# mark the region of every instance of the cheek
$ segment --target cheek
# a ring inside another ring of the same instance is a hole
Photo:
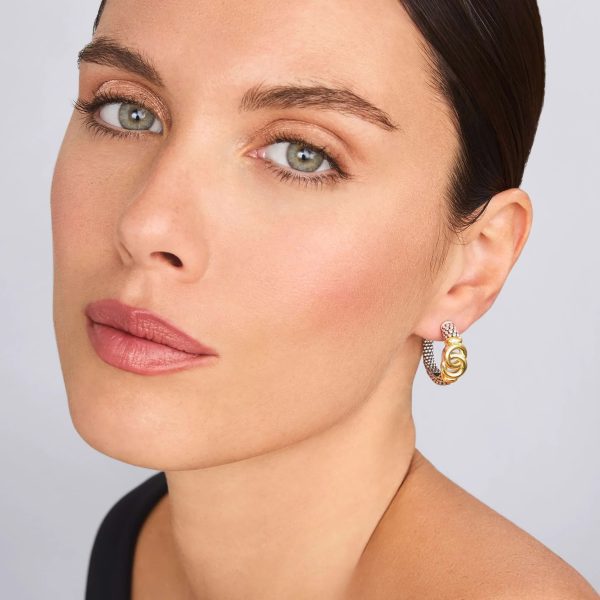
[[[309,283],[299,294],[303,306],[310,309],[306,314],[313,326],[321,328],[345,326],[353,324],[357,326],[362,325],[365,321],[382,315],[389,303],[391,294],[393,263],[390,259],[390,252],[381,243],[361,238],[350,240],[327,239],[309,256],[303,256],[297,263],[298,270],[303,276],[299,283],[305,281]]]
[[[83,263],[81,258],[85,240],[88,233],[82,209],[81,199],[85,197],[85,192],[81,187],[84,182],[79,161],[69,126],[55,164],[51,189],[51,214],[54,279],[54,313],[63,311],[63,300],[70,297],[69,289],[76,285],[78,275]]]
[[[276,269],[272,272],[271,287],[280,291],[275,295],[279,307],[272,307],[273,312],[284,310],[293,320],[295,333],[321,337],[331,334],[339,344],[345,339],[355,347],[357,338],[373,338],[373,343],[382,345],[382,335],[397,339],[403,329],[409,326],[424,278],[424,244],[414,232],[419,230],[409,218],[398,219],[386,218],[386,210],[381,213],[351,220],[346,223],[313,224],[305,230],[287,229],[286,235],[269,240],[266,254],[278,257]]]
[[[51,213],[55,276],[75,278],[80,274],[79,270],[86,262],[86,255],[94,245],[94,237],[100,229],[102,215],[91,212],[95,203],[94,190],[98,188],[98,176],[93,177],[91,172],[92,168],[82,157],[89,156],[89,150],[80,147],[70,124],[55,164],[51,190]]]
[[[60,268],[60,264],[68,246],[68,240],[71,229],[69,225],[69,212],[68,208],[71,203],[70,198],[75,190],[69,176],[69,164],[68,149],[64,141],[56,161],[53,176],[51,190],[51,218],[55,273]]]
[[[59,286],[59,293],[65,288],[73,288],[78,299],[88,285],[105,284],[118,266],[115,262],[119,257],[111,245],[123,197],[135,182],[128,167],[127,157],[118,157],[114,150],[91,144],[73,118],[67,130],[55,164],[51,189],[51,215],[55,285]]]

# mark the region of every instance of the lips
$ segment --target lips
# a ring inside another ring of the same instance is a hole
[[[168,346],[186,353],[195,354],[209,354],[216,355],[216,351],[204,345],[174,326],[164,319],[147,310],[128,306],[117,300],[109,299],[90,303],[86,308],[86,315],[94,322],[125,331],[135,336]]]
[[[202,343],[181,330],[165,319],[148,310],[129,306],[115,299],[106,299],[90,303],[86,306],[85,313],[88,318],[88,333],[92,344],[98,355],[106,362],[119,368],[143,374],[150,374],[180,369],[205,363],[210,359],[219,356],[214,349]]]

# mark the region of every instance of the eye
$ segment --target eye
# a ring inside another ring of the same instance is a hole
[[[333,185],[344,180],[349,180],[354,177],[342,168],[333,152],[324,147],[309,142],[294,134],[283,131],[267,133],[265,144],[262,148],[253,151],[251,155],[263,159],[264,165],[274,172],[280,180],[292,182],[307,187],[322,188],[327,185]]]
[[[303,172],[313,173],[322,171],[326,171],[334,167],[333,161],[330,162],[328,155],[322,150],[314,147],[300,140],[289,140],[273,143],[260,152],[260,156],[285,167],[290,167],[295,170]]]
[[[126,102],[111,102],[102,106],[97,115],[106,123],[114,127],[134,131],[150,131],[156,133],[162,133],[162,124],[158,118],[149,110],[137,104]]]

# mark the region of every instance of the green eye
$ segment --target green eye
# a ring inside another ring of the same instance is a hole
[[[111,126],[128,130],[141,131],[150,131],[156,133],[162,133],[162,125],[159,119],[149,110],[139,105],[125,102],[112,102],[104,105],[98,113],[100,118]]]
[[[306,146],[305,144],[294,143],[289,144],[286,154],[286,158],[291,167],[299,170],[311,172],[317,170],[323,162],[325,160],[323,154]]]
[[[288,141],[284,141],[271,144],[264,153],[264,157],[282,166],[290,167],[298,171],[309,172],[326,171],[332,168],[324,152],[314,148],[304,142]]]

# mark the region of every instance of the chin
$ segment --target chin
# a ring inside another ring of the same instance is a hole
[[[122,371],[98,361],[96,357],[86,360],[80,354],[73,368],[65,361],[64,377],[70,415],[75,430],[88,445],[104,455],[134,466],[165,471],[193,470],[234,462],[277,449],[290,441],[278,430],[269,432],[253,426],[245,415],[237,408],[234,415],[226,410],[214,410],[220,396],[200,391],[197,380],[193,390],[191,383],[172,375],[161,377],[146,377]]]
[[[213,463],[218,443],[211,446],[204,436],[207,426],[192,418],[205,398],[199,398],[200,394],[204,395],[191,373],[183,371],[157,377],[146,376],[119,369],[102,361],[94,351],[81,328],[64,327],[57,321],[56,335],[62,372],[71,419],[76,431],[89,446],[110,457],[131,465],[158,470],[191,468]]]
[[[163,451],[166,444],[164,431],[156,424],[157,410],[149,410],[152,399],[139,397],[132,394],[123,386],[119,386],[109,377],[95,377],[81,369],[77,376],[65,379],[69,411],[74,428],[84,441],[97,451],[122,462],[136,466],[154,469],[160,469],[173,458]]]

